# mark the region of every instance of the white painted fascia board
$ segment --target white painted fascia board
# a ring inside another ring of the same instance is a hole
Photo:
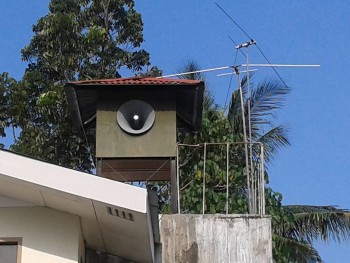
[[[55,165],[44,162],[6,151],[0,149],[0,174],[19,180],[45,187],[51,189],[89,199],[129,209],[138,212],[146,214],[148,205],[147,190],[142,188],[118,182],[92,175]]]

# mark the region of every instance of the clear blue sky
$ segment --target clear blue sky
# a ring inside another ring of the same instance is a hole
[[[318,69],[277,69],[285,82],[292,88],[292,92],[288,97],[279,119],[280,123],[287,123],[290,128],[291,147],[283,149],[269,168],[272,188],[283,193],[285,204],[335,205],[344,208],[350,208],[348,158],[350,158],[350,117],[349,106],[350,90],[349,86],[350,50],[350,2],[345,0],[321,1],[314,0],[302,1],[255,0],[245,1],[216,0],[255,40],[272,63],[297,64],[322,64]],[[194,59],[204,68],[220,67],[233,64],[235,50],[228,34],[239,44],[248,40],[216,6],[214,1],[186,0],[172,1],[155,0],[151,1],[136,1],[136,7],[143,15],[145,42],[143,46],[151,55],[152,64],[156,65],[166,73],[172,73],[189,59]],[[6,71],[16,78],[20,78],[26,65],[20,61],[20,49],[28,44],[32,34],[31,27],[39,18],[47,13],[48,0],[33,1],[23,0],[1,0],[0,5],[1,14],[0,19],[0,72]],[[350,255],[349,243],[342,244],[331,243],[327,244],[316,244],[326,262],[346,262]],[[219,104],[224,102],[230,78],[219,78],[213,73],[207,75],[210,86]],[[255,48],[250,47],[250,63],[265,63],[264,59]],[[255,81],[268,77],[276,77],[272,70],[259,69],[254,76]],[[244,63],[241,55],[238,63]]]

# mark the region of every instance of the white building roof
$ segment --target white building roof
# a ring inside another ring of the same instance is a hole
[[[26,157],[4,150],[0,150],[0,195],[6,196],[38,206],[43,206],[73,214],[80,217],[82,232],[86,243],[88,247],[126,258],[138,262],[153,262],[153,233],[150,215],[147,190],[137,187],[103,178],[65,168]]]

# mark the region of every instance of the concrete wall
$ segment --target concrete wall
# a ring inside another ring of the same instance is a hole
[[[22,238],[22,248],[21,263],[80,263],[80,259],[84,260],[84,256],[85,252],[81,232],[79,217],[66,213],[43,207],[0,207],[0,238],[13,237]]]
[[[272,262],[272,247],[271,224],[270,218],[244,215],[163,215],[160,221],[160,225],[162,249],[162,262],[167,263],[211,263],[215,262],[220,263],[236,262],[238,263],[257,262],[261,263],[268,262]]]

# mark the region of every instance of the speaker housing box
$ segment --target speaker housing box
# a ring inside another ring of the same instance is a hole
[[[143,157],[147,158],[158,157],[176,157],[176,94],[173,92],[167,92],[160,90],[153,90],[151,93],[143,90],[125,91],[122,90],[117,93],[112,91],[107,91],[100,93],[97,105],[96,120],[96,158],[130,158]],[[135,135],[130,134],[121,129],[117,122],[117,112],[121,105],[130,100],[141,100],[151,105],[155,112],[155,121],[152,127],[143,134]]]

